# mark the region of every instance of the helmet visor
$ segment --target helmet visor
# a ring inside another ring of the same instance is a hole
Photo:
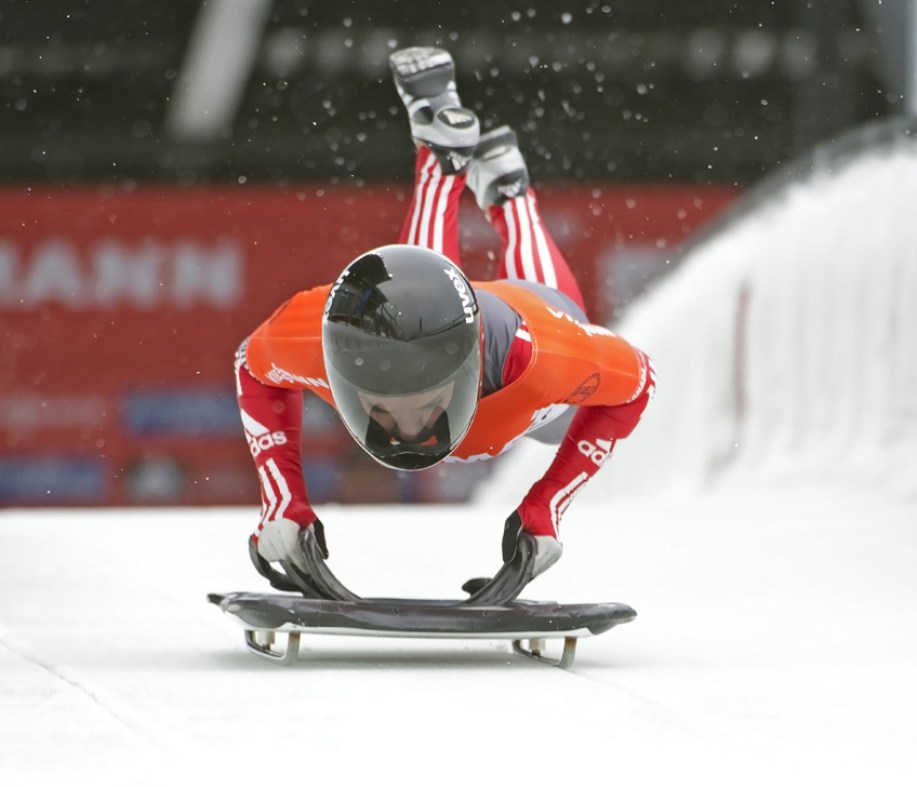
[[[348,430],[357,442],[380,463],[398,470],[418,470],[433,466],[448,456],[461,442],[471,425],[478,403],[481,364],[479,351],[475,347],[471,363],[465,363],[447,379],[432,387],[418,392],[385,395],[360,387],[341,377],[333,365],[329,364],[327,370],[337,409]]]

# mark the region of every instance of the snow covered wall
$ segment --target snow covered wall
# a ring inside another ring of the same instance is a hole
[[[768,481],[801,485],[837,480],[917,495],[917,142],[913,130],[903,125],[865,129],[833,150],[816,152],[807,162],[789,167],[755,190],[720,227],[686,251],[676,270],[630,310],[616,330],[652,356],[658,371],[658,393],[633,437],[620,443],[608,467],[581,496],[595,500],[610,494],[732,486],[739,488]],[[482,497],[511,504],[552,457],[543,446],[523,446],[523,455],[504,463]]]

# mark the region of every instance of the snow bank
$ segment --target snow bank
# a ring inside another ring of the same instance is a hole
[[[631,310],[616,330],[650,354],[658,370],[658,394],[634,435],[620,444],[600,483],[592,484],[581,496],[594,499],[631,492],[752,486],[766,480],[801,485],[841,479],[857,485],[886,485],[890,491],[917,495],[917,192],[917,143],[909,133],[890,134],[842,162],[813,158],[806,175],[780,185],[685,254],[677,269]],[[503,463],[480,497],[510,504],[549,462],[553,451],[533,445],[520,448],[520,455]]]

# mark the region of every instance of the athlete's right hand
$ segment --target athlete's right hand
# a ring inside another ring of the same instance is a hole
[[[307,525],[302,525],[292,520],[281,518],[265,522],[257,534],[257,553],[268,562],[289,562],[305,572],[309,572],[300,543],[300,531],[311,528],[323,557],[328,558],[328,552],[322,522],[318,519]]]

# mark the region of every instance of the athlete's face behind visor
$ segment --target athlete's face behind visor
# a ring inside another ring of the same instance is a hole
[[[440,385],[416,393],[382,394],[369,390],[340,385],[334,367],[328,367],[329,380],[339,392],[335,403],[349,431],[365,450],[380,463],[397,470],[418,470],[431,467],[449,456],[462,440],[470,425],[477,407],[480,381],[479,368],[472,364],[470,368],[462,370]]]
[[[454,382],[450,382],[445,385],[430,391],[412,395],[383,396],[362,392],[358,393],[360,403],[373,421],[388,434],[390,444],[408,444],[419,446],[432,443],[436,438],[436,424],[447,411],[450,404],[455,386]]]

